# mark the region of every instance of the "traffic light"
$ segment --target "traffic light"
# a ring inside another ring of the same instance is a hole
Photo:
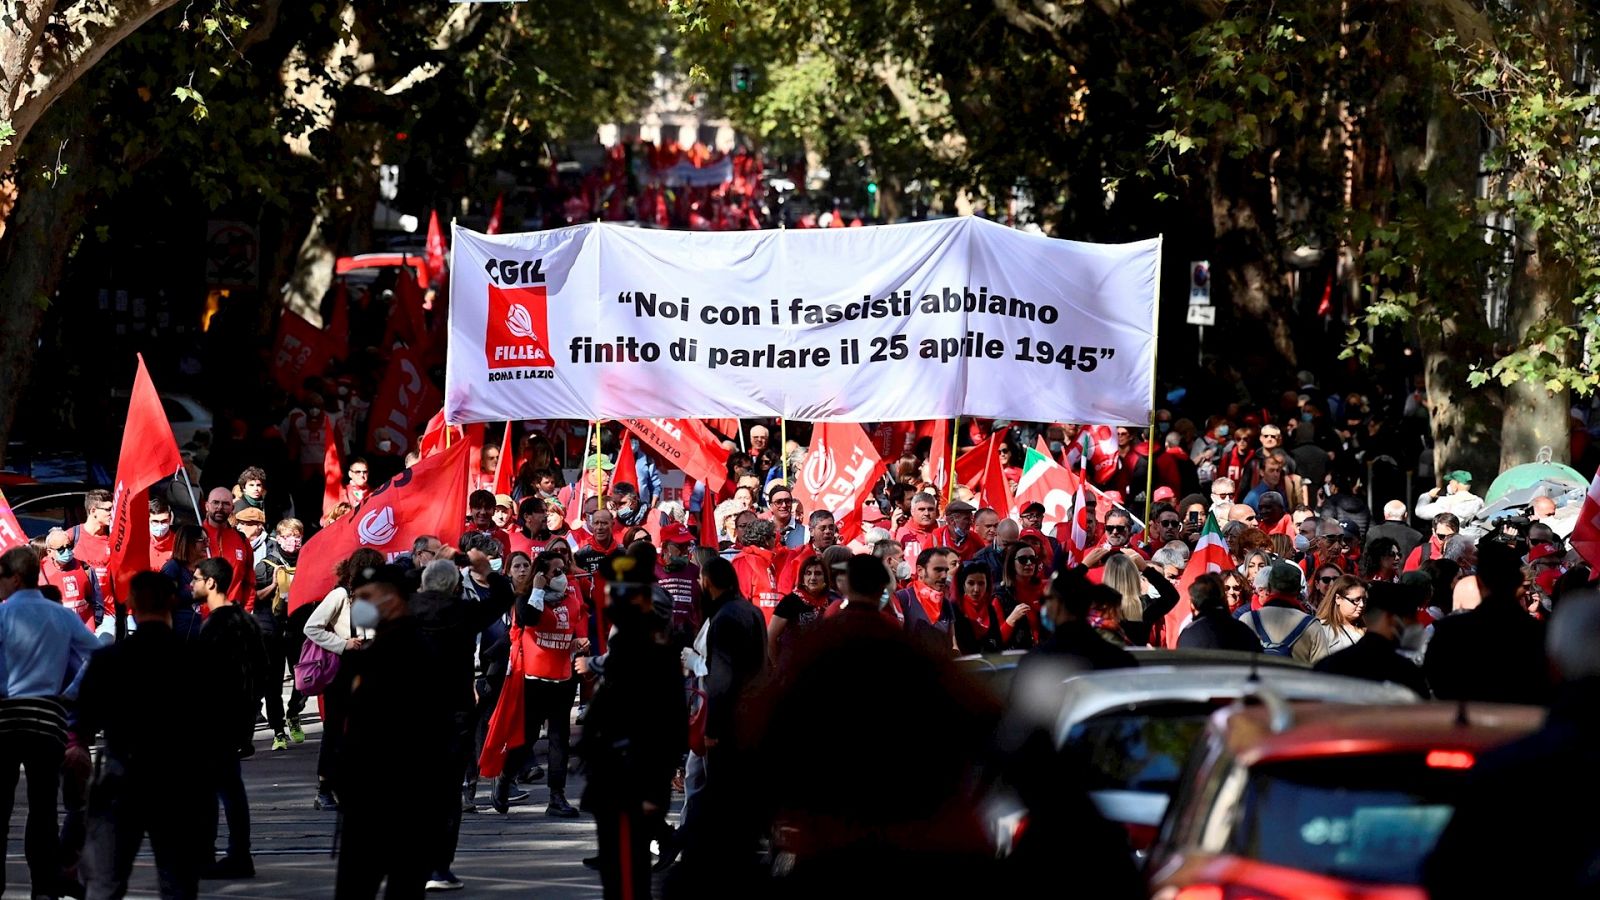
[[[748,93],[752,90],[753,82],[753,75],[749,66],[738,62],[732,66],[731,82],[732,90],[736,93]]]
[[[878,191],[878,184],[874,181],[867,184],[866,188],[868,195],[875,195]]]

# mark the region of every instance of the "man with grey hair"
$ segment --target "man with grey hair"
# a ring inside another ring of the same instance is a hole
[[[1600,846],[1600,822],[1588,815],[1551,829],[1549,817],[1552,796],[1593,797],[1600,793],[1600,772],[1596,723],[1600,721],[1600,593],[1587,589],[1563,596],[1554,611],[1544,644],[1550,667],[1560,680],[1554,702],[1542,726],[1530,735],[1478,756],[1469,788],[1461,792],[1455,812],[1423,870],[1428,896],[1444,898],[1500,896],[1561,897],[1592,896],[1596,890],[1595,848]],[[1537,865],[1507,865],[1506,835],[1539,834]],[[1464,707],[1464,715],[1473,718],[1472,708]]]
[[[1304,581],[1300,569],[1290,562],[1278,561],[1265,571],[1267,598],[1260,609],[1248,611],[1240,620],[1252,628],[1266,653],[1292,657],[1308,664],[1314,664],[1327,654],[1327,640],[1315,617],[1306,612],[1300,600]]]
[[[735,571],[741,593],[762,612],[768,624],[783,595],[778,588],[778,572],[775,559],[774,546],[776,539],[776,527],[771,520],[753,519],[740,526],[740,551],[731,561]]]
[[[1463,534],[1456,534],[1445,540],[1442,557],[1455,563],[1461,567],[1463,574],[1469,574],[1477,565],[1477,551],[1476,542],[1471,538]]]
[[[1157,567],[1167,579],[1175,584],[1186,564],[1189,556],[1187,546],[1180,541],[1175,541],[1169,543],[1152,554],[1149,564]]]
[[[1409,557],[1413,549],[1420,545],[1424,539],[1422,534],[1407,523],[1409,511],[1404,501],[1396,499],[1387,502],[1383,507],[1383,522],[1369,529],[1366,539],[1368,547],[1376,539],[1386,537],[1395,541],[1399,546],[1402,560]]]
[[[935,546],[934,533],[937,529],[938,499],[933,493],[923,492],[912,497],[910,519],[893,536],[904,546],[907,557],[915,557],[922,550]]]

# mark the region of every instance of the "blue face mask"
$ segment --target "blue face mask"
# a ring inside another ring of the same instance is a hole
[[[1157,423],[1158,433],[1165,434],[1169,432],[1171,427],[1171,423],[1163,421]]]
[[[1047,612],[1041,611],[1040,620],[1041,627],[1046,634],[1053,634],[1056,628],[1056,624],[1051,616]]]
[[[503,560],[499,557],[490,559],[490,567],[492,572],[501,572],[503,567]]]
[[[1312,422],[1314,417],[1312,413],[1308,412],[1302,412],[1300,417],[1302,422]]]
[[[1229,427],[1225,425],[1217,427],[1216,434],[1218,438],[1225,438],[1229,435],[1230,431]]]
[[[74,552],[72,547],[65,547],[55,551],[55,558],[59,564],[63,565],[70,564],[74,559]]]

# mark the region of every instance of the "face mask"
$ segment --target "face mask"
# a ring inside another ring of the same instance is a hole
[[[170,533],[171,526],[171,522],[162,522],[160,523],[151,523],[149,527],[151,536],[158,539],[164,537]]]
[[[377,627],[381,619],[379,612],[375,604],[370,601],[362,599],[356,599],[351,606],[351,622],[354,627],[364,629],[373,629]]]
[[[1225,438],[1229,435],[1230,431],[1229,427],[1225,425],[1217,427],[1216,432],[1217,438]]]
[[[1304,552],[1308,550],[1310,546],[1310,539],[1305,535],[1301,534],[1297,534],[1294,539],[1294,547],[1297,552]]]
[[[902,560],[897,567],[895,573],[897,580],[902,581],[908,580],[912,574],[911,565],[907,562]]]
[[[967,536],[967,531],[951,528],[950,531],[951,537],[954,538],[957,544],[964,543]]]
[[[55,551],[55,558],[59,564],[64,565],[71,563],[74,558],[74,550],[70,547],[65,547]]]
[[[1053,454],[1059,455],[1064,449],[1064,444],[1059,441],[1051,441],[1049,446]]]
[[[1049,612],[1041,609],[1040,620],[1040,625],[1044,632],[1048,634],[1053,634],[1056,629],[1056,624]]]
[[[491,571],[497,573],[502,571],[503,565],[503,560],[500,558],[490,558],[490,565]]]
[[[687,561],[685,558],[677,557],[668,557],[663,564],[668,571],[676,571],[684,568]]]
[[[562,575],[550,580],[545,589],[547,595],[565,596],[568,588],[568,582],[566,576]]]
[[[297,536],[279,536],[278,543],[281,550],[287,553],[293,553],[297,552],[301,544],[301,538]]]
[[[1158,422],[1158,433],[1165,434],[1170,430],[1171,424],[1170,422]]]
[[[1300,420],[1307,423],[1312,422],[1314,417],[1312,413],[1308,412],[1302,412],[1300,416]]]
[[[253,549],[258,549],[263,546],[266,540],[266,534],[264,530],[249,542]]]

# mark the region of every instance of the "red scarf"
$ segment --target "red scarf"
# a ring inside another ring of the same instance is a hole
[[[914,593],[931,623],[937,624],[940,620],[942,605],[945,598],[943,593],[928,586],[917,580],[913,586]]]

